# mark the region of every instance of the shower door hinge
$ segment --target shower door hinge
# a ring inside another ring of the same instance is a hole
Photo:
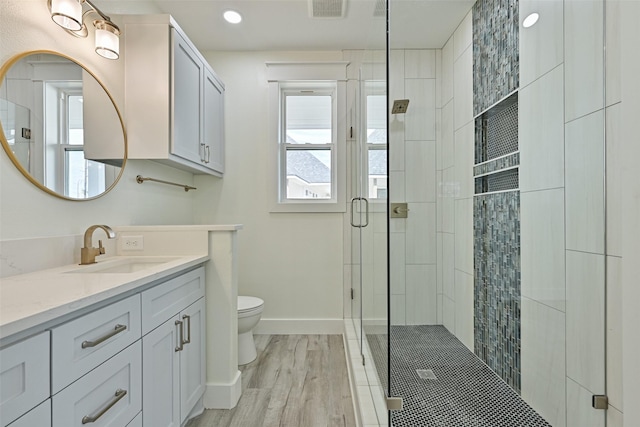
[[[390,411],[402,410],[403,408],[403,401],[402,397],[387,397],[386,400],[387,409]]]
[[[350,297],[352,301],[354,298],[354,290],[352,287],[350,290]]]
[[[352,140],[353,136],[353,126],[351,126],[350,129],[350,137]]]
[[[592,407],[595,409],[605,410],[608,409],[608,397],[605,395],[593,395],[592,398]]]
[[[365,366],[365,357],[366,356],[362,355],[362,365]]]

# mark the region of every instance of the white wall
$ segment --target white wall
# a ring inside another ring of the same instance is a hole
[[[474,269],[473,260],[473,194],[474,128],[472,107],[473,95],[472,11],[471,10],[442,49],[441,98],[441,133],[438,143],[438,239],[438,269],[442,271],[442,284],[438,286],[439,297],[442,301],[442,324],[453,333],[473,352],[474,344],[473,299],[474,295],[473,286]]]
[[[198,223],[243,223],[245,228],[239,233],[239,293],[260,297],[266,301],[259,331],[308,331],[334,327],[332,321],[343,317],[343,213],[270,213],[269,208],[272,197],[268,183],[277,171],[269,169],[268,157],[272,152],[269,148],[269,115],[268,89],[265,61],[307,61],[342,60],[342,52],[204,52],[205,57],[225,84],[226,172],[223,180],[201,176],[196,177],[194,185],[211,188],[197,193],[195,201],[195,217]],[[319,322],[305,321],[316,318]]]
[[[148,161],[131,161],[127,163],[123,177],[117,187],[107,195],[97,200],[85,202],[72,202],[56,198],[41,191],[29,183],[16,169],[3,152],[0,156],[0,240],[50,236],[80,235],[90,224],[103,223],[111,225],[154,224],[189,224],[193,222],[193,200],[195,192],[186,193],[175,188],[146,183],[142,185],[135,183],[135,175],[141,174],[188,184],[193,183],[192,175]],[[0,17],[0,63],[21,52],[38,49],[53,50],[75,58],[96,74],[110,91],[121,111],[123,110],[123,59],[111,61],[102,58],[94,53],[92,36],[86,39],[78,39],[68,34],[52,22],[45,1],[4,0]]]

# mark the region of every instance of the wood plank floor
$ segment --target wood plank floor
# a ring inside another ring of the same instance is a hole
[[[203,414],[189,422],[185,427],[320,427],[355,426],[355,421],[347,371],[345,353],[342,336],[338,335],[255,335],[258,356],[255,361],[240,368],[242,372],[242,396],[237,406],[230,410],[206,410]]]

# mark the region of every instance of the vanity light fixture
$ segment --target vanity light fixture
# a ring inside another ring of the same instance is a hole
[[[522,24],[524,28],[528,28],[532,26],[537,22],[539,18],[539,14],[534,12],[530,14],[524,19]]]
[[[95,29],[95,50],[98,55],[108,59],[119,59],[119,36],[121,33],[117,25],[112,22],[109,16],[106,15],[89,0],[48,0],[48,5],[51,12],[52,20],[71,34],[77,37],[87,37],[88,33],[88,29],[84,23],[85,16],[94,12],[100,18],[93,21],[93,25]],[[85,4],[88,6],[87,10],[82,11]]]
[[[224,19],[228,22],[232,24],[237,24],[241,22],[242,20],[242,16],[236,11],[232,10],[228,10],[223,13],[223,15]]]

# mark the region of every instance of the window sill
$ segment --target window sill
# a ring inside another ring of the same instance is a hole
[[[270,208],[270,213],[342,213],[346,212],[346,207],[345,203],[335,202],[331,202],[297,202],[277,203],[273,203]]]

